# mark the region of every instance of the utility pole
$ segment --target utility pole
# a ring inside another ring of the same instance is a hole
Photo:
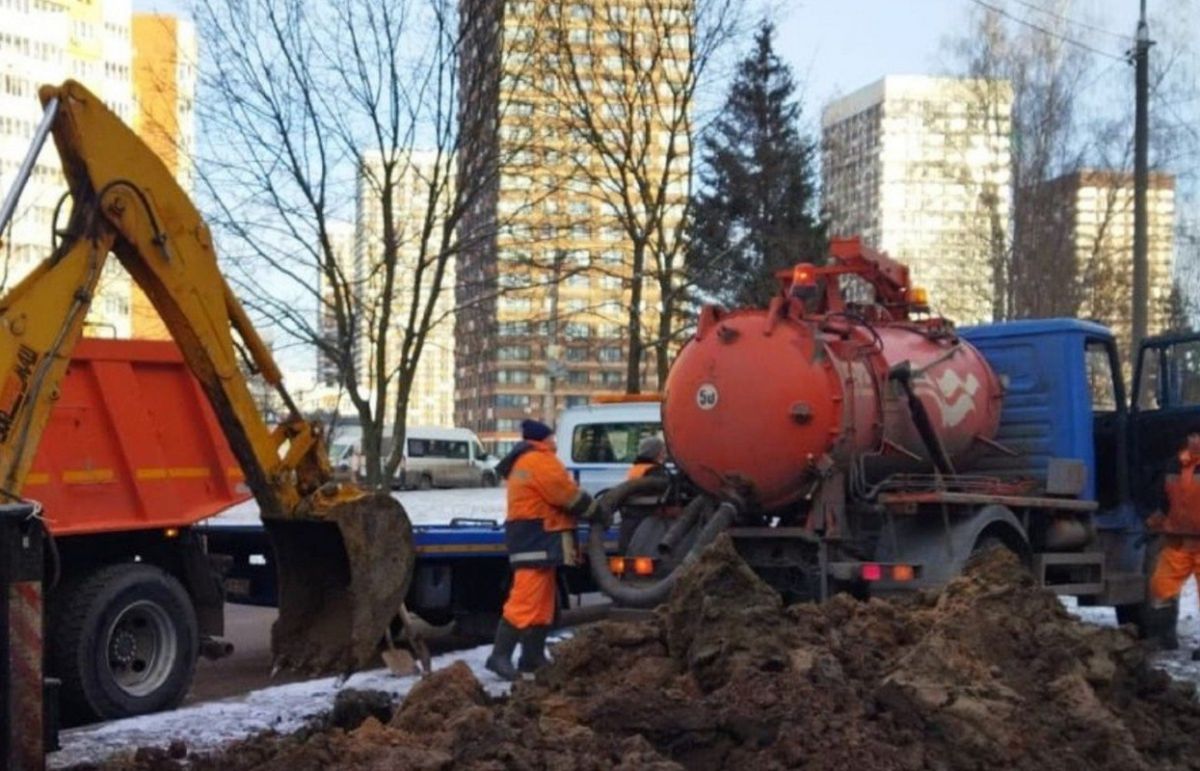
[[[1146,16],[1146,0],[1140,0],[1140,12],[1133,58],[1135,72],[1134,180],[1133,296],[1132,301],[1132,350],[1136,351],[1137,347],[1147,334],[1149,285],[1148,264],[1148,220],[1147,203],[1148,181],[1148,141],[1149,49],[1153,43],[1149,38]]]

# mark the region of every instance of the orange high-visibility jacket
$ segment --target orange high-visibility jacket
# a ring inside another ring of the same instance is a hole
[[[651,461],[638,461],[630,468],[627,477],[627,481],[639,479],[651,472],[662,468],[661,464]]]
[[[1167,502],[1167,516],[1165,532],[1179,534],[1200,535],[1200,482],[1195,473],[1200,457],[1194,457],[1184,450],[1168,470],[1164,483]]]
[[[583,513],[590,499],[579,487],[550,447],[545,442],[529,441],[512,464],[507,480],[506,544],[508,548],[510,563],[515,567],[556,565],[573,563],[575,555],[575,517]]]

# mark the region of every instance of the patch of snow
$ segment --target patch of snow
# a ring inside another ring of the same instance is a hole
[[[1200,647],[1200,598],[1195,581],[1189,580],[1185,585],[1180,597],[1177,630],[1179,649],[1175,651],[1166,651],[1153,654],[1154,663],[1176,679],[1200,684],[1200,663],[1191,660],[1192,651]],[[1116,626],[1115,610],[1110,607],[1079,607],[1072,598],[1064,598],[1064,604],[1071,613],[1086,622],[1104,626]]]
[[[98,763],[117,754],[130,752],[143,745],[164,747],[176,738],[184,741],[190,751],[211,751],[223,745],[269,730],[284,734],[300,730],[310,721],[330,710],[337,692],[344,688],[383,690],[399,698],[406,694],[418,680],[417,676],[395,677],[384,668],[355,674],[345,681],[330,677],[258,690],[234,698],[194,705],[167,712],[141,716],[63,731],[61,735],[62,749],[47,756],[48,768],[60,768],[81,763]],[[434,669],[443,668],[458,660],[466,662],[489,693],[495,696],[507,693],[511,685],[485,669],[483,665],[491,649],[490,644],[434,657]]]
[[[504,487],[490,488],[469,488],[423,491],[398,491],[391,494],[402,503],[413,525],[445,525],[455,518],[484,519],[495,522],[503,522],[505,515],[506,497]],[[254,527],[261,525],[258,503],[252,498],[226,509],[208,521],[213,524]]]

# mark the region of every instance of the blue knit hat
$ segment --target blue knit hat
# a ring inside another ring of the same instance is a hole
[[[538,441],[542,441],[549,437],[554,431],[549,426],[542,422],[530,419],[525,419],[521,424],[522,438],[526,440]]]

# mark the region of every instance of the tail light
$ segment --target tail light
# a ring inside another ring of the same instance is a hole
[[[912,565],[898,564],[893,567],[892,572],[893,580],[900,582],[905,582],[914,580],[915,576],[915,570]]]
[[[861,576],[863,580],[871,582],[883,580],[883,570],[881,565],[873,563],[866,563],[861,566]]]
[[[634,571],[637,576],[649,576],[653,574],[654,570],[654,562],[652,558],[648,557],[638,557],[634,559]]]
[[[624,558],[618,556],[616,557],[610,557],[608,561],[609,568],[612,573],[619,576],[624,574],[626,567]]]

